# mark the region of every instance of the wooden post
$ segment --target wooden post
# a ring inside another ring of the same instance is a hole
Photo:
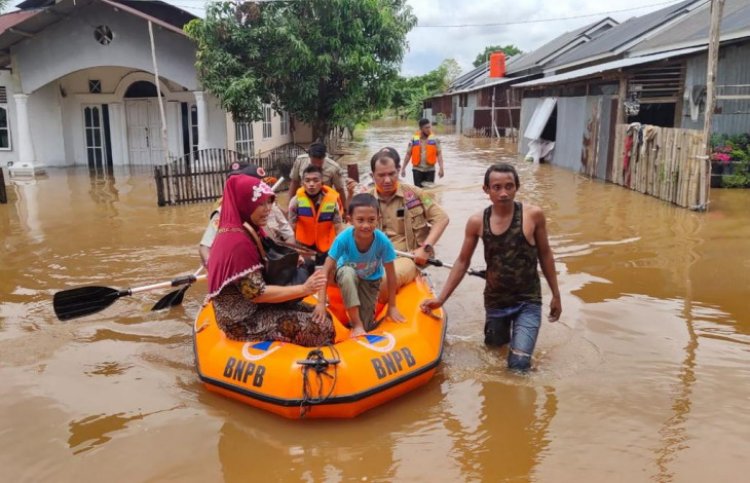
[[[358,166],[356,163],[352,163],[347,165],[347,176],[351,179],[358,183],[359,183],[360,180],[359,175]]]
[[[621,74],[619,81],[618,99],[617,112],[617,123],[627,123],[627,119],[625,115],[624,103],[626,99],[627,95],[627,80],[623,74]]]
[[[7,204],[7,196],[5,182],[4,178],[4,174],[1,167],[0,168],[0,203],[3,204]]]
[[[707,90],[706,105],[704,117],[704,133],[705,153],[708,158],[700,162],[710,164],[712,123],[713,115],[716,105],[716,82],[718,67],[718,60],[720,44],[720,27],[724,4],[724,0],[711,0],[711,17],[707,69]],[[701,179],[700,205],[703,209],[707,209],[708,193],[710,185],[710,180],[706,179]],[[710,168],[707,171],[709,177],[710,175]]]

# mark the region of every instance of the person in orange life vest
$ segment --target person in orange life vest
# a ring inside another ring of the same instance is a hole
[[[337,191],[341,199],[341,212],[346,205],[346,176],[344,171],[339,164],[327,156],[327,150],[325,144],[317,142],[310,145],[308,150],[308,154],[301,155],[296,158],[290,172],[290,179],[289,192],[293,195],[298,190],[302,183],[302,179],[305,168],[311,164],[322,168],[322,181],[324,185],[331,187]]]
[[[339,194],[333,189],[322,184],[322,168],[310,164],[303,172],[303,187],[299,188],[294,196],[289,202],[288,215],[289,222],[295,233],[295,237],[298,243],[317,251],[316,264],[322,265],[336,236],[344,227],[339,202]]]
[[[421,188],[424,182],[434,183],[435,177],[435,164],[439,165],[438,175],[441,179],[444,175],[444,164],[439,140],[433,135],[430,120],[422,118],[419,122],[419,130],[414,135],[407,148],[407,153],[403,164],[401,168],[401,177],[405,177],[406,173],[406,167],[411,160],[413,172],[414,185]]]

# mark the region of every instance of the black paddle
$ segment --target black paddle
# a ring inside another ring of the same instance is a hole
[[[159,299],[155,305],[151,309],[151,311],[156,311],[172,307],[181,304],[184,298],[185,293],[191,286],[193,282],[186,284],[177,290],[171,292]],[[202,265],[194,274],[196,278],[204,270]]]
[[[170,281],[149,285],[121,290],[102,286],[89,286],[60,291],[53,295],[53,305],[55,313],[59,320],[67,320],[92,314],[103,310],[120,298],[142,292],[192,284],[197,280],[205,278],[205,275],[196,276],[192,274],[176,278]]]
[[[438,259],[428,259],[427,264],[439,267],[443,267],[452,269],[454,264],[446,263]],[[470,275],[476,276],[486,280],[486,270],[478,270],[469,268],[466,273]],[[416,257],[411,253],[396,250],[396,255],[402,256],[413,259]]]

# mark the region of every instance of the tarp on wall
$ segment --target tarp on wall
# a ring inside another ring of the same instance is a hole
[[[558,98],[548,97],[542,103],[537,106],[531,119],[524,132],[524,138],[531,139],[539,139],[555,107]]]

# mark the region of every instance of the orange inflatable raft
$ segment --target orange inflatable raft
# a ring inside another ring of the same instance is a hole
[[[421,275],[415,281],[400,289],[397,296],[397,306],[408,321],[399,324],[387,318],[374,330],[364,336],[349,338],[349,329],[341,322],[347,320],[338,289],[329,289],[330,307],[336,332],[336,340],[333,345],[316,348],[274,341],[240,342],[228,339],[216,323],[212,303],[205,305],[197,316],[194,327],[194,339],[197,373],[209,390],[291,419],[306,418],[350,418],[423,385],[433,376],[442,356],[447,320],[442,310],[435,311],[433,317],[420,312],[419,302],[433,295],[427,276]],[[378,320],[385,315],[385,307],[379,307]],[[315,299],[309,297],[306,301],[315,304]]]

